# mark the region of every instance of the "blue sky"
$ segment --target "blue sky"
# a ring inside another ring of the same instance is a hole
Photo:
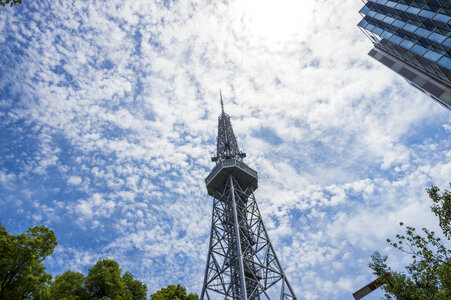
[[[59,245],[46,261],[47,270],[55,275],[69,269],[84,272],[99,258],[110,257],[147,284],[150,293],[169,284],[180,283],[193,292],[200,292],[206,260],[212,205],[203,181],[213,166],[209,158],[214,154],[220,87],[240,146],[247,154],[246,163],[258,171],[260,181],[256,197],[277,254],[299,299],[350,299],[352,292],[374,279],[367,266],[370,254],[376,249],[390,255],[390,263],[399,270],[409,260],[387,246],[385,239],[399,232],[399,220],[417,227],[437,228],[424,188],[434,184],[446,189],[451,175],[451,116],[448,111],[411,87],[395,74],[366,55],[372,45],[358,29],[360,1],[121,1],[68,1],[31,1],[0,11],[0,49],[2,56],[0,67],[0,220],[11,233],[20,233],[32,226],[44,224],[55,231]]]

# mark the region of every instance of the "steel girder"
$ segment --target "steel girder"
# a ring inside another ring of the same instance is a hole
[[[253,191],[250,185],[243,189],[231,173],[223,190],[216,190],[213,202],[212,223],[208,255],[203,287],[200,299],[238,299],[242,300],[279,299],[284,300],[297,299],[284,273],[270,241],[262,220]]]
[[[228,116],[223,110],[218,119],[218,129],[217,144],[216,157],[211,159],[218,162],[227,159],[232,159],[243,160],[241,159],[247,155],[240,151],[231,123],[229,114]]]

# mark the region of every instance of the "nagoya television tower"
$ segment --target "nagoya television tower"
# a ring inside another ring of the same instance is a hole
[[[211,159],[217,164],[205,180],[208,194],[213,197],[213,207],[211,232],[207,262],[202,291],[200,299],[238,299],[242,300],[255,299],[297,299],[283,271],[269,238],[261,217],[254,194],[258,186],[258,173],[243,163],[243,158],[247,155],[239,150],[230,120],[230,116],[224,112],[223,101],[220,93],[222,112],[218,119],[218,131],[216,156]]]

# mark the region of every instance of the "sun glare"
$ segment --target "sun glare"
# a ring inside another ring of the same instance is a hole
[[[304,17],[303,19],[306,3],[306,1],[294,0],[249,0],[243,2],[243,21],[245,25],[250,31],[251,34],[256,36],[274,41],[285,41],[301,33]]]

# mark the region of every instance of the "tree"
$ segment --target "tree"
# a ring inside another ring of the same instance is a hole
[[[109,259],[102,259],[97,262],[90,268],[86,277],[82,273],[69,271],[57,276],[47,291],[46,299],[80,300],[97,299],[141,300],[146,300],[147,290],[146,285],[139,281],[134,279],[130,272],[126,272],[121,277],[121,269],[116,261]]]
[[[154,300],[198,300],[199,298],[197,294],[192,294],[191,292],[188,296],[186,289],[179,284],[175,285],[170,285],[166,288],[163,288],[159,290],[155,293],[151,295],[151,299]]]
[[[57,244],[54,232],[48,229],[44,226],[38,226],[31,228],[25,233],[14,235],[9,234],[5,228],[0,224],[0,299],[19,299],[32,298],[37,299],[42,298],[51,280],[52,276],[46,273],[43,263],[44,259],[52,253]]]
[[[126,299],[130,299],[137,300],[146,299],[147,292],[147,288],[146,285],[139,281],[138,280],[134,280],[133,275],[129,272],[125,272],[122,278],[125,284],[125,288],[124,297]]]
[[[439,219],[439,224],[445,236],[450,240],[451,236],[451,192],[446,190],[442,195],[438,194],[439,190],[436,186],[432,186],[430,189],[426,189],[430,197],[434,203],[431,207],[431,209],[434,213]],[[450,185],[451,187],[451,182]]]
[[[116,261],[109,259],[100,260],[89,269],[88,275],[85,280],[87,290],[91,298],[102,299],[100,298],[136,300],[146,299],[147,291],[146,285],[139,281],[133,279],[133,275],[129,272],[125,272],[121,278],[121,270],[118,263]]]
[[[386,240],[389,244],[412,257],[412,261],[406,268],[408,273],[393,272],[386,262],[388,256],[383,256],[377,250],[372,254],[369,266],[375,275],[379,276],[387,299],[451,299],[451,250],[447,248],[441,238],[436,235],[434,232],[422,227],[422,233],[417,233],[416,229],[406,225],[406,235],[396,235],[396,241]],[[432,186],[430,189],[426,189],[433,202],[431,209],[439,219],[439,225],[448,242],[451,238],[450,222],[451,218],[451,191],[445,190],[441,196],[439,190],[436,186]],[[401,221],[400,225],[405,226]]]
[[[86,285],[89,292],[92,297],[97,298],[110,297],[108,298],[114,299],[119,298],[125,289],[125,284],[121,277],[121,270],[117,262],[109,259],[100,260],[89,269],[88,275],[86,279]]]
[[[52,276],[46,273],[43,262],[46,257],[53,253],[54,249],[57,244],[54,232],[43,226],[30,227],[27,232],[17,235],[10,235],[0,222],[0,300],[7,299],[59,299],[72,300],[105,299],[138,300],[146,300],[147,290],[146,284],[134,279],[130,272],[126,272],[121,277],[121,270],[118,263],[109,259],[100,260],[91,267],[86,278],[82,273],[69,271],[57,276],[52,282]]]
[[[22,0],[0,0],[0,6],[4,6],[3,7],[8,4],[9,4],[11,8],[14,4],[22,4]]]
[[[73,300],[79,300],[90,299],[90,296],[86,288],[85,283],[85,277],[82,273],[69,271],[67,271],[60,275],[57,275],[55,279],[52,283],[48,291],[48,298],[56,300],[62,299]]]
[[[45,299],[83,300],[94,299],[136,300],[146,300],[147,290],[146,285],[139,281],[134,279],[130,272],[126,272],[121,277],[121,269],[116,261],[109,259],[103,259],[98,261],[90,268],[86,277],[81,273],[69,271],[57,276],[48,289]]]

